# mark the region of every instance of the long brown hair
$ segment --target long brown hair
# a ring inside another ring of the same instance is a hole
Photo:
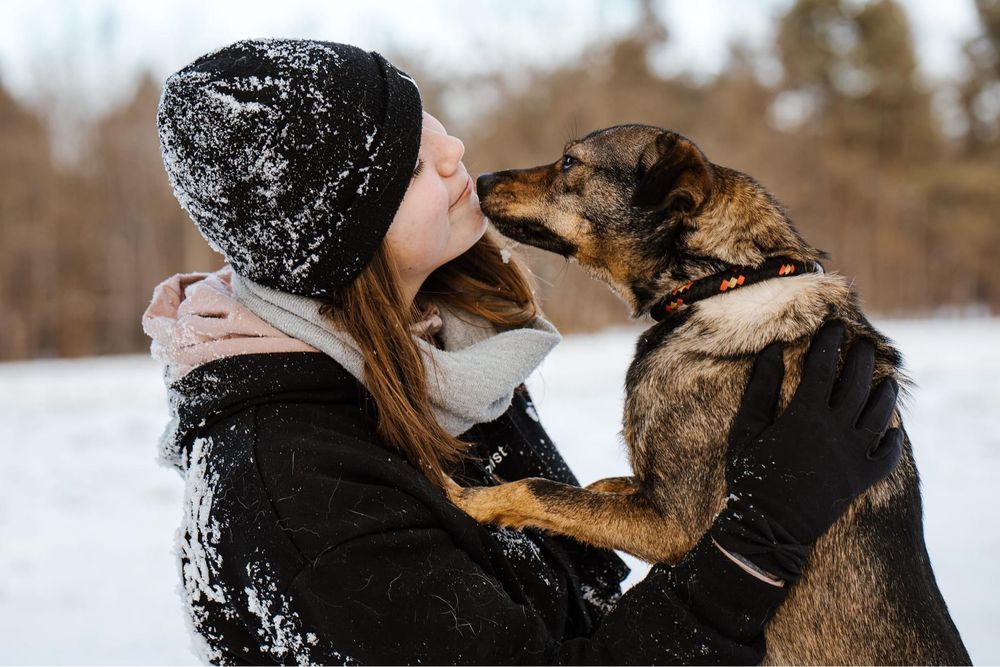
[[[466,252],[434,271],[424,283],[413,305],[405,307],[399,277],[384,238],[363,273],[322,300],[320,313],[358,342],[364,358],[365,385],[375,401],[378,413],[377,434],[402,454],[436,486],[443,487],[448,472],[466,456],[470,444],[450,434],[440,426],[432,409],[421,352],[409,331],[421,312],[417,304],[422,295],[432,295],[435,300],[455,310],[478,314],[499,328],[521,327],[531,322],[541,312],[525,264],[515,255],[503,253],[496,234],[489,227],[481,239]]]

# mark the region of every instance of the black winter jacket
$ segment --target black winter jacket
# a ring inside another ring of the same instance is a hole
[[[645,579],[621,596],[619,585],[629,570],[615,554],[529,529],[523,532],[480,525],[454,506],[400,455],[385,448],[374,433],[376,406],[365,388],[332,358],[322,353],[297,352],[232,356],[199,366],[170,386],[178,415],[177,438],[186,485],[185,519],[178,533],[178,549],[187,609],[202,656],[216,664],[374,663],[379,664],[553,664],[758,663],[764,655],[762,627],[787,593],[747,575],[705,540],[678,566],[655,565]],[[577,484],[539,422],[526,389],[521,386],[507,412],[493,422],[477,425],[461,436],[476,443],[476,456],[456,477],[463,483],[484,485],[533,475]]]

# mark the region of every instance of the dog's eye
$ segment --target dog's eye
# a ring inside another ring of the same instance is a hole
[[[575,158],[569,155],[564,155],[562,159],[561,165],[561,169],[564,171],[568,170],[571,166],[577,162]]]

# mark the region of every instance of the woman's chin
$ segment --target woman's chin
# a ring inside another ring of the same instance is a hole
[[[462,221],[462,225],[470,225],[462,228],[462,237],[463,241],[456,250],[452,259],[461,255],[470,249],[482,238],[485,233],[487,219],[481,215],[479,220],[472,220]]]
[[[477,240],[482,237],[488,225],[489,220],[483,212],[479,209],[478,214],[479,222]]]
[[[457,233],[467,234],[472,237],[470,245],[482,237],[485,231],[488,220],[485,215],[478,206],[478,200],[475,205],[471,206],[465,211],[461,217],[452,217],[452,233]]]

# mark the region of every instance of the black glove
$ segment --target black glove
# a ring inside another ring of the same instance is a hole
[[[845,328],[836,321],[825,324],[814,338],[805,359],[800,383],[785,411],[773,420],[783,376],[783,352],[778,342],[769,346],[757,357],[741,405],[730,430],[726,472],[728,490],[727,505],[709,531],[718,545],[786,581],[798,580],[808,547],[833,524],[853,499],[890,473],[901,456],[902,434],[899,428],[886,430],[895,406],[899,385],[890,377],[871,390],[875,351],[870,341],[860,340],[847,352],[841,376],[836,378],[836,366]]]

